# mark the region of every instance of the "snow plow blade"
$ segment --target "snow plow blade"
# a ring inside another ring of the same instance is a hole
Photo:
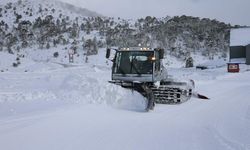
[[[201,99],[207,99],[208,101],[209,98],[203,95],[199,94],[198,93],[198,98]]]
[[[209,100],[209,98],[207,96],[199,94],[200,93],[195,93],[195,91],[192,95],[192,96],[197,98],[200,99]]]

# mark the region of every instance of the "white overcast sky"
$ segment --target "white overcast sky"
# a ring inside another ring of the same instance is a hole
[[[195,16],[200,17],[204,17],[214,19],[235,25],[235,24],[244,25],[250,25],[250,0],[59,0],[66,2],[95,11],[105,16],[118,17],[130,19],[131,18],[138,18],[148,16],[148,15],[158,17],[164,17],[168,15],[170,16],[183,15]]]

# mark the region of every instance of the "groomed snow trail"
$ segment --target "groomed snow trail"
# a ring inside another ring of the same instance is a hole
[[[110,78],[110,71],[109,67],[95,65],[93,66],[73,66],[65,68],[56,68],[38,72],[11,72],[1,73],[0,78],[1,83],[0,88],[0,143],[1,149],[8,150],[84,150],[99,149],[108,150],[112,149],[127,150],[135,149],[152,150],[152,149],[163,150],[169,149],[176,150],[209,150],[213,149],[218,150],[250,150],[250,103],[249,99],[250,95],[250,72],[244,72],[237,74],[221,74],[225,68],[206,72],[191,70],[185,77],[193,77],[198,80],[196,87],[198,91],[210,97],[210,100],[200,100],[193,98],[189,101],[180,105],[156,105],[155,110],[148,113],[143,112],[144,100],[138,93],[123,89],[120,87],[106,83]],[[179,76],[188,72],[184,68],[183,72],[174,70],[170,71],[173,75]]]

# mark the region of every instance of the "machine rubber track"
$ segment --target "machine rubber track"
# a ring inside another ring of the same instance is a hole
[[[161,82],[159,86],[157,86],[153,83],[143,83],[145,84],[137,83],[133,83],[120,82],[110,81],[110,83],[116,84],[128,89],[136,90],[138,92],[147,99],[147,105],[145,109],[146,111],[153,110],[155,105],[155,103],[162,104],[179,104],[184,102],[190,99],[192,95],[193,89],[193,87],[188,84],[189,83],[183,82],[161,81]]]
[[[155,103],[164,104],[177,104],[182,103],[190,99],[192,95],[192,88],[187,85],[186,83],[182,82],[161,82],[160,86],[156,87],[155,85],[150,85],[150,87],[153,93]]]

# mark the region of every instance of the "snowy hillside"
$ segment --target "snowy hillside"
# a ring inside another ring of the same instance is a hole
[[[3,8],[2,13],[3,11],[2,18],[4,22],[7,22],[12,23],[16,20],[15,14],[21,15],[22,17],[19,21],[24,20],[35,21],[35,20],[38,16],[43,17],[47,16],[48,15],[53,15],[54,17],[58,17],[61,13],[62,17],[69,16],[73,18],[77,17],[81,18],[86,17],[94,17],[101,16],[101,15],[91,11],[84,8],[77,7],[70,4],[65,3],[55,0],[19,0],[17,1],[13,0],[12,2],[10,1],[5,1],[8,3],[1,2],[3,7],[1,8]]]
[[[157,18],[152,16],[149,16],[135,20],[127,20],[119,18],[105,17],[101,15],[83,8],[79,8],[75,6],[57,1],[26,0],[1,1],[0,10],[0,51],[5,51],[12,54],[25,53],[27,49],[42,50],[60,49],[59,56],[62,50],[74,49],[76,55],[80,54],[92,55],[98,53],[98,49],[112,46],[117,47],[122,47],[137,46],[138,44],[149,45],[152,47],[163,47],[168,54],[175,57],[181,61],[185,61],[187,54],[195,55],[200,54],[209,59],[215,59],[216,57],[227,58],[229,47],[229,30],[231,26],[220,21],[183,15],[181,16]]]
[[[150,150],[154,149],[163,150],[167,149],[180,150],[184,149],[189,150],[234,149],[248,150],[250,145],[249,139],[250,135],[250,109],[249,92],[250,88],[249,79],[250,73],[247,67],[241,66],[241,72],[238,74],[228,74],[225,66],[218,68],[204,70],[200,70],[180,68],[169,68],[169,74],[180,79],[190,78],[196,80],[196,90],[210,98],[210,100],[201,100],[194,98],[180,105],[156,105],[155,110],[148,113],[144,113],[145,102],[144,98],[139,94],[108,83],[110,79],[111,64],[106,62],[104,58],[105,52],[101,49],[99,55],[89,57],[89,63],[85,63],[81,65],[53,63],[54,62],[37,62],[26,58],[20,66],[15,68],[9,66],[8,62],[16,61],[13,55],[4,53],[0,53],[0,66],[10,69],[0,73],[0,141],[1,149],[8,150],[31,150],[35,149],[40,150],[77,150],[87,149],[120,150],[137,149]]]
[[[65,55],[71,49],[75,50],[75,54],[79,57],[80,53],[83,58],[83,54],[90,55],[97,53],[97,47],[102,46],[104,40],[97,31],[89,28],[88,24],[98,18],[102,17],[101,15],[83,8],[79,8],[75,6],[57,1],[41,0],[20,0],[16,1],[1,1],[0,10],[0,51],[9,52],[7,53],[15,54],[18,59],[21,57],[39,61],[49,61],[55,52],[58,56],[57,61],[64,61],[69,59]],[[38,58],[38,53],[40,53],[41,58]],[[50,57],[46,55],[50,53]]]

